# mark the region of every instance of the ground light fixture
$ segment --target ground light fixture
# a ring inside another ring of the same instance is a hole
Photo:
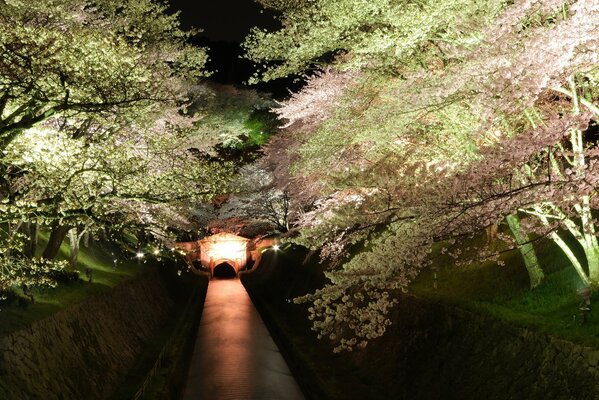
[[[280,248],[280,246],[276,244],[272,246],[272,249],[276,251],[278,251]]]
[[[144,258],[144,253],[142,252],[138,252],[137,251],[136,256],[138,259]]]

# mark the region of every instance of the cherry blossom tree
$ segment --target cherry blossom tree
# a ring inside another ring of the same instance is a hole
[[[487,1],[451,0],[414,2],[391,0],[379,0],[366,2],[358,0],[343,0],[332,2],[324,0],[310,1],[261,1],[264,6],[273,8],[282,13],[280,30],[273,32],[254,29],[244,43],[248,58],[256,62],[262,70],[257,72],[254,79],[270,80],[296,73],[301,73],[314,66],[325,65],[328,58],[337,57],[340,66],[351,69],[360,68],[376,69],[392,74],[401,74],[406,67],[426,63],[430,53],[442,53],[442,43],[457,43],[467,46],[476,41],[480,29],[492,20],[504,6],[505,2]]]
[[[38,1],[34,3],[17,0],[4,0],[0,9],[0,105],[0,134],[2,149],[24,130],[50,119],[67,126],[73,137],[101,135],[103,130],[88,129],[96,120],[126,121],[144,113],[159,110],[163,105],[180,103],[184,100],[186,79],[196,79],[207,74],[203,67],[207,59],[205,51],[186,44],[187,33],[180,30],[176,15],[168,16],[165,11],[167,7],[148,0],[116,2],[111,0],[91,1]]]
[[[381,335],[389,321],[386,316],[396,300],[393,290],[406,290],[416,273],[429,264],[433,243],[455,241],[449,252],[457,258],[464,257],[463,239],[505,219],[513,236],[499,235],[522,253],[534,288],[544,277],[532,248],[534,238],[549,237],[566,253],[584,284],[596,282],[596,239],[593,215],[596,181],[596,146],[592,132],[597,116],[597,56],[599,8],[597,1],[524,0],[513,3],[443,2],[439,9],[446,13],[439,19],[427,2],[419,9],[399,9],[405,2],[344,2],[340,3],[281,1],[265,2],[283,12],[283,29],[274,33],[255,32],[246,42],[250,59],[269,62],[263,76],[266,80],[316,66],[328,57],[335,72],[324,72],[311,79],[305,92],[294,95],[279,111],[289,126],[267,151],[267,157],[282,161],[287,168],[276,167],[275,177],[309,208],[297,222],[302,229],[297,241],[333,259],[327,274],[331,282],[322,289],[299,300],[312,302],[311,315],[316,331],[336,342],[336,350],[351,349]],[[585,260],[577,260],[564,235],[574,238],[585,254]],[[346,81],[335,81],[335,74],[349,74]],[[498,260],[497,253],[487,252],[486,257]],[[482,9],[488,10],[483,19],[476,19]],[[404,17],[418,22],[418,27],[405,21]],[[282,157],[274,149],[288,149]]]
[[[89,1],[38,1],[2,0],[0,4],[0,166],[0,214],[2,222],[0,241],[2,291],[10,285],[49,283],[53,275],[65,267],[65,263],[52,260],[70,230],[74,258],[82,232],[141,226],[164,234],[175,210],[191,202],[207,199],[224,188],[232,171],[229,164],[199,158],[186,147],[194,121],[186,112],[197,80],[208,75],[204,67],[207,57],[205,50],[186,43],[189,34],[180,29],[177,15],[167,15],[165,6],[149,0],[116,2],[111,0]],[[38,229],[49,230],[50,237],[41,259],[34,258]]]

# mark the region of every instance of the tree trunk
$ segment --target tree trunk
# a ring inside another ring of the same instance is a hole
[[[528,272],[530,280],[530,286],[532,290],[539,285],[544,279],[544,273],[540,265],[533,246],[528,236],[522,229],[519,217],[516,215],[508,215],[506,218],[508,225],[515,239],[524,261],[525,266]]]
[[[38,222],[28,222],[28,240],[25,249],[25,253],[26,257],[31,258],[35,257],[36,252],[38,243]]]
[[[581,220],[581,228],[584,239],[581,243],[583,247],[586,258],[588,262],[589,276],[590,280],[595,284],[599,284],[599,243],[596,235],[595,228],[591,212],[590,200],[589,196],[586,195],[581,198],[580,210]]]
[[[72,228],[74,229],[69,230],[68,234],[70,246],[69,264],[72,269],[76,269],[77,263],[80,244],[80,240],[81,236],[80,236],[77,228]]]
[[[569,247],[567,243],[554,231],[548,236],[557,244],[567,257],[576,271],[585,286],[589,286],[590,282],[589,278],[573,251]],[[565,224],[568,229],[579,242],[581,243],[574,226],[572,220],[565,219]],[[547,217],[542,214],[542,210],[537,207],[536,210],[538,214],[537,215],[545,226],[549,226],[549,221]],[[556,207],[555,211],[560,211]]]
[[[499,224],[495,223],[485,228],[485,234],[486,244],[489,248],[497,238],[498,230],[498,225]],[[508,223],[509,225],[509,220]]]
[[[66,236],[71,227],[62,225],[58,223],[53,223],[52,230],[46,247],[42,255],[42,258],[50,260],[56,257],[60,249],[60,247]]]
[[[582,246],[587,260],[589,273],[588,277],[591,282],[596,284],[599,283],[599,244],[595,235],[595,229],[591,209],[590,195],[582,195],[580,203],[574,206],[580,217],[580,232],[583,237],[577,239]],[[583,132],[579,129],[571,129],[570,138],[574,161],[575,173],[580,176],[584,176],[585,171],[588,167],[585,155],[585,148]],[[574,74],[568,77],[571,95],[574,116],[581,114],[578,94]]]
[[[83,236],[83,244],[85,248],[88,248],[90,244],[90,242],[91,236],[87,230],[85,230]]]
[[[583,248],[588,264],[589,274],[589,278],[591,282],[595,284],[599,284],[599,247],[596,240],[589,242],[589,244],[584,244]]]
[[[573,252],[568,246],[563,239],[561,239],[557,233],[553,232],[549,235],[555,243],[559,246],[570,261],[574,267],[582,281],[585,286],[590,286],[590,281],[583,268]]]

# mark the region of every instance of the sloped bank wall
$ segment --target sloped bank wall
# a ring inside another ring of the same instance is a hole
[[[281,332],[293,332],[300,340],[280,340],[297,365],[297,369],[309,380],[303,386],[314,387],[322,380],[325,386],[314,391],[313,399],[348,399],[465,400],[544,400],[599,399],[599,350],[582,346],[454,307],[407,295],[400,297],[400,303],[391,316],[393,323],[382,338],[372,341],[365,349],[333,356],[326,342],[308,338],[312,335],[305,320],[306,313],[301,306],[292,304],[287,300],[313,290],[323,283],[321,268],[315,263],[300,266],[302,258],[298,256],[278,254],[267,257],[259,269],[242,277],[254,300],[269,306],[259,308],[266,320]],[[305,361],[305,354],[309,354],[312,359]],[[320,350],[310,353],[311,347]]]
[[[95,296],[44,319],[36,322],[27,328],[0,338],[0,399],[14,400],[53,399],[107,399],[132,366],[141,348],[163,323],[169,311],[174,304],[156,268],[152,268],[140,277],[125,283],[106,293]]]
[[[379,376],[386,380],[379,382],[380,388],[395,394],[394,398],[409,399],[498,399],[599,399],[599,351],[508,324],[453,307],[409,296],[404,296],[393,318],[394,324],[382,341],[371,343],[369,351],[356,355],[357,364],[383,365],[384,371]]]

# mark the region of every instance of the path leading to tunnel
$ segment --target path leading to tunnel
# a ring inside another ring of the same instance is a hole
[[[198,400],[202,399],[219,400],[299,400],[304,398],[298,385],[261,319],[239,279],[212,279],[209,285],[201,320],[190,365],[184,396],[184,400]]]

